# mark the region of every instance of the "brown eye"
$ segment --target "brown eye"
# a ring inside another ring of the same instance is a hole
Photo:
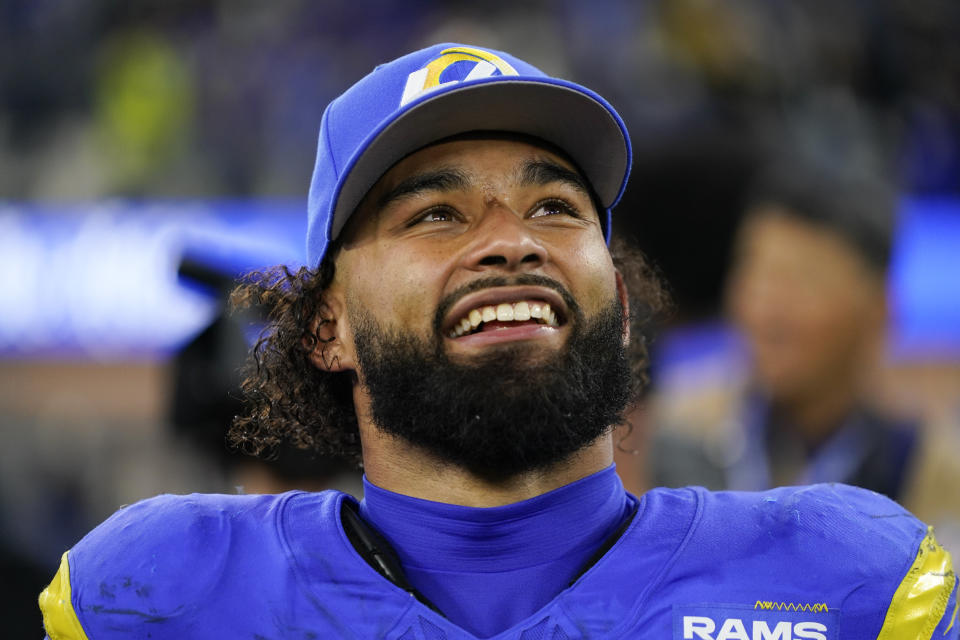
[[[420,220],[423,222],[444,222],[453,220],[451,215],[448,211],[444,211],[431,211],[425,214]]]
[[[564,201],[560,200],[550,200],[539,203],[534,208],[530,217],[534,218],[558,215],[566,215],[575,217],[579,217],[575,209],[570,205]]]
[[[456,216],[454,211],[445,207],[435,207],[421,213],[412,219],[407,226],[412,226],[423,223],[435,223],[452,222],[456,220]]]

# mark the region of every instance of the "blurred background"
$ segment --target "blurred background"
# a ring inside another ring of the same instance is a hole
[[[507,50],[551,73],[588,85],[612,101],[628,123],[634,143],[634,172],[616,216],[616,231],[640,246],[671,287],[675,310],[652,325],[651,389],[619,439],[618,464],[626,485],[636,492],[660,483],[745,488],[821,480],[854,482],[888,494],[938,526],[942,539],[960,542],[958,454],[960,407],[960,5],[953,0],[777,1],[640,0],[441,2],[428,1],[76,0],[1,0],[0,10],[0,515],[2,605],[14,637],[37,637],[34,597],[54,572],[61,553],[120,505],[163,492],[262,491],[333,486],[356,491],[358,479],[336,462],[282,449],[271,462],[241,458],[223,445],[223,430],[236,409],[237,370],[261,320],[256,313],[224,315],[224,299],[234,277],[254,267],[302,262],[305,201],[321,112],[327,103],[377,64],[434,42],[455,41]]]

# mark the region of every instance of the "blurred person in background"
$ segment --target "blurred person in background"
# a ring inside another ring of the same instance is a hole
[[[878,180],[818,161],[784,161],[763,172],[751,191],[735,244],[725,298],[730,320],[744,340],[748,365],[742,377],[734,363],[714,385],[699,385],[694,392],[664,393],[653,402],[653,420],[657,425],[649,458],[652,483],[669,486],[698,484],[717,489],[758,490],[776,486],[824,482],[846,482],[881,493],[953,529],[960,507],[942,483],[934,500],[947,508],[930,513],[927,476],[960,482],[956,464],[929,453],[943,447],[929,442],[934,432],[925,430],[919,417],[893,411],[881,385],[888,325],[887,284],[896,201],[892,190]]]

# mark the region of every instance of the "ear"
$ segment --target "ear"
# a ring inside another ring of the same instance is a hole
[[[623,346],[628,347],[630,343],[630,314],[629,293],[622,275],[619,270],[615,270],[616,286],[618,298],[621,305],[623,321],[622,334]]]
[[[328,290],[323,293],[323,298],[311,323],[310,329],[316,340],[309,354],[310,362],[320,370],[332,373],[355,370],[355,356],[352,337],[346,317],[343,299],[334,291]]]

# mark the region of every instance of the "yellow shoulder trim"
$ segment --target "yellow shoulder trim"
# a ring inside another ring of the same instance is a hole
[[[89,640],[78,619],[72,603],[68,553],[63,553],[59,569],[52,581],[39,596],[39,603],[43,616],[44,626],[47,634],[51,640]]]
[[[932,526],[921,543],[915,560],[894,594],[877,640],[929,640],[945,612],[955,581],[950,555],[935,539]]]

